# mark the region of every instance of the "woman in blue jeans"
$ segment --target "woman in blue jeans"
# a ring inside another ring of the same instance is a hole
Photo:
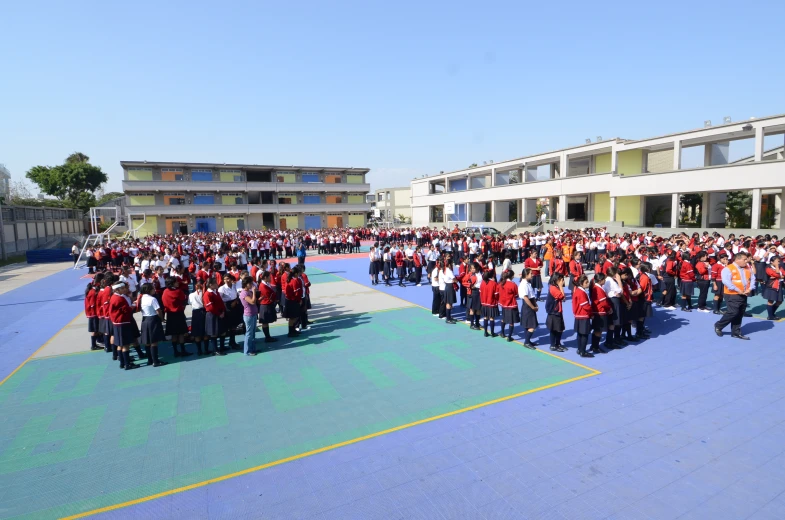
[[[258,293],[252,278],[249,276],[243,279],[242,284],[242,290],[239,296],[243,309],[243,319],[245,326],[245,332],[244,353],[248,356],[256,356],[255,341],[256,323],[258,316],[258,306],[257,301],[258,297]]]

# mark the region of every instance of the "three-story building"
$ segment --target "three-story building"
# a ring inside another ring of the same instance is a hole
[[[222,232],[249,229],[308,229],[364,226],[370,206],[365,200],[371,186],[365,180],[368,168],[345,168],[233,164],[120,161],[124,174],[123,188],[126,198],[127,220],[138,235],[202,232]]]

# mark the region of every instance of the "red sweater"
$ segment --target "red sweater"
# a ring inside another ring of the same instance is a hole
[[[260,304],[265,305],[271,305],[277,302],[277,294],[273,287],[268,285],[264,283],[259,283],[259,290],[261,295]]]
[[[498,285],[499,303],[503,308],[510,308],[517,307],[518,287],[515,282],[508,280]]]
[[[97,291],[91,288],[87,294],[84,301],[85,315],[87,318],[96,317],[97,315],[96,301],[97,297]]]
[[[607,295],[601,285],[594,284],[593,283],[590,290],[592,311],[594,314],[602,316],[610,314],[611,310],[611,304],[607,298]]]
[[[696,278],[695,276],[695,272],[691,263],[689,262],[682,262],[680,270],[680,279],[684,282],[694,282]]]
[[[118,325],[130,323],[131,319],[132,319],[133,309],[124,296],[119,294],[113,294],[110,299],[109,308],[109,317],[114,325]]]
[[[575,319],[588,319],[592,317],[592,310],[588,294],[582,288],[576,288],[572,296],[572,306]]]
[[[179,312],[183,312],[185,309],[187,298],[181,290],[177,289],[166,289],[162,296],[162,302],[165,311],[170,313]]]
[[[302,299],[303,295],[303,286],[302,281],[298,278],[294,278],[289,280],[284,287],[285,296],[287,301],[299,303]]]
[[[205,310],[217,316],[220,316],[225,313],[226,309],[225,305],[222,300],[221,296],[217,293],[208,290],[203,293],[203,302]]]
[[[499,302],[499,292],[498,285],[493,279],[488,281],[483,281],[480,288],[480,301],[483,306],[496,306]]]
[[[537,258],[533,259],[530,257],[524,261],[524,266],[532,271],[533,276],[540,276],[542,264],[541,260]]]

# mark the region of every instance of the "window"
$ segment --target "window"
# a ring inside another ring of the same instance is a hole
[[[242,182],[243,178],[242,177],[242,170],[220,170],[219,172],[220,180],[223,182]]]
[[[320,182],[319,175],[318,173],[303,173],[302,176],[302,182],[305,183],[316,183]]]
[[[277,180],[277,182],[282,183],[292,183],[296,182],[296,175],[292,172],[285,172],[279,171],[275,173]]]
[[[487,180],[485,176],[481,176],[477,177],[471,177],[471,189],[478,189],[485,188],[487,185]]]
[[[183,193],[165,193],[163,196],[165,205],[183,205],[187,202]]]
[[[449,184],[451,192],[458,191],[465,191],[467,188],[467,179],[459,179],[451,180]]]
[[[429,211],[430,222],[443,222],[443,205],[439,205],[437,206],[430,206]]]
[[[281,204],[296,204],[297,202],[297,198],[295,194],[279,193],[278,196],[278,203]]]
[[[192,170],[191,175],[192,181],[203,182],[211,182],[213,179],[212,170]]]
[[[467,204],[463,203],[457,204],[456,202],[455,206],[455,210],[454,214],[448,216],[450,221],[458,222],[467,221]]]
[[[512,184],[516,184],[520,182],[520,170],[516,170],[502,171],[496,173],[496,185],[499,186]]]
[[[391,198],[391,195],[389,191],[387,192],[386,193],[386,199],[388,202]]]
[[[318,195],[310,194],[306,194],[303,198],[303,203],[306,204],[317,204],[321,203],[321,197]]]
[[[214,196],[211,194],[194,194],[194,204],[201,205],[210,205],[214,204]]]
[[[377,196],[377,201],[383,201],[383,193],[379,193]]]

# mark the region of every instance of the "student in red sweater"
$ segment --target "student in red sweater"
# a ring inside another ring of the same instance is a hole
[[[284,309],[284,317],[288,319],[289,328],[288,337],[297,337],[301,334],[295,329],[300,322],[302,314],[303,288],[303,283],[299,275],[301,270],[296,266],[290,270],[289,279],[284,287],[284,294],[287,302]]]
[[[188,332],[188,327],[185,312],[187,297],[184,292],[180,289],[180,282],[178,278],[169,278],[167,281],[167,287],[162,295],[162,306],[166,314],[166,323],[165,334],[171,337],[171,341],[175,357],[184,357],[192,355],[185,349],[185,337]],[[180,348],[178,351],[178,344]]]
[[[127,294],[128,290],[127,286],[121,282],[112,286],[113,293],[110,299],[109,308],[109,314],[113,327],[113,335],[120,360],[120,368],[127,370],[138,368],[131,360],[129,349],[130,346],[138,347],[139,330],[133,317],[134,308],[130,299]]]
[[[592,330],[592,308],[589,294],[590,284],[589,280],[585,275],[581,275],[575,282],[575,289],[572,295],[572,306],[575,320],[574,327],[577,335],[578,347],[578,355],[581,357],[594,357],[592,353],[587,351],[588,338]]]
[[[259,318],[265,338],[265,342],[274,342],[278,339],[271,336],[269,330],[269,324],[277,321],[277,316],[275,308],[278,296],[275,290],[271,284],[271,273],[265,270],[261,275],[259,286],[259,306],[260,304]]]
[[[606,275],[602,273],[596,273],[590,287],[590,294],[592,310],[592,327],[593,331],[591,352],[596,353],[607,353],[609,349],[614,349],[613,343],[614,327],[613,320],[611,316],[613,312],[613,307],[605,291],[604,286],[606,279]],[[600,346],[601,336],[604,329],[606,333],[605,347]]]
[[[695,272],[695,268],[692,262],[688,261],[683,261],[680,268],[679,275],[681,282],[681,295],[682,303],[681,310],[684,312],[691,312],[691,299],[694,289],[696,279]]]
[[[721,271],[728,265],[729,259],[728,255],[721,251],[717,256],[718,261],[712,266],[710,279],[711,278],[713,297],[713,314],[723,314],[722,308],[724,287],[721,278]]]
[[[483,281],[480,287],[480,298],[484,322],[484,336],[489,337],[488,326],[490,321],[491,332],[489,336],[498,337],[494,330],[494,326],[495,318],[499,316],[498,304],[499,302],[499,295],[498,284],[495,282],[494,275],[491,271],[486,271],[483,275]]]
[[[777,321],[776,312],[783,300],[783,294],[785,291],[785,271],[781,264],[780,256],[771,257],[769,265],[765,268],[766,278],[765,284],[763,292],[763,296],[767,301],[767,320]]]
[[[696,255],[697,260],[694,267],[695,271],[696,284],[699,290],[698,301],[698,311],[708,313],[707,302],[708,293],[711,282],[711,265],[709,262],[708,251],[699,251]]]
[[[507,334],[507,342],[513,342],[512,336],[515,323],[520,320],[520,316],[517,304],[518,292],[518,285],[513,281],[514,273],[510,268],[502,273],[498,290],[499,294],[499,303],[502,309],[502,320],[501,335],[505,337],[505,327],[509,324],[509,331]]]
[[[565,329],[562,311],[562,306],[565,299],[564,288],[564,276],[560,273],[554,273],[549,282],[549,291],[546,297],[546,304],[545,309],[547,314],[546,325],[550,333],[550,350],[554,351],[563,352],[567,350],[561,343],[562,334]]]
[[[205,311],[205,335],[213,346],[213,354],[221,356],[225,355],[224,348],[225,348],[226,322],[226,309],[221,297],[217,292],[217,284],[215,279],[211,278],[207,284],[207,290],[203,295],[203,300]],[[210,354],[209,346],[205,353]]]
[[[91,350],[99,350],[103,347],[98,346],[99,324],[97,309],[97,296],[100,289],[99,285],[102,278],[102,274],[97,274],[92,282],[88,283],[85,290],[85,294],[84,309],[85,315],[88,320],[88,330],[91,334]]]
[[[542,260],[538,256],[536,249],[532,249],[529,253],[529,257],[524,262],[524,267],[531,270],[531,286],[536,292],[536,301],[540,301],[541,295],[543,288],[541,271],[543,264]]]

